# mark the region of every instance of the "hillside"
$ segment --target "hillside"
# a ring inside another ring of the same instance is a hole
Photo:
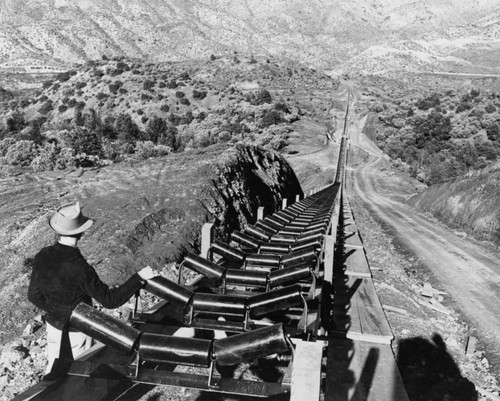
[[[498,162],[484,169],[472,172],[466,176],[441,184],[430,187],[420,194],[410,198],[409,204],[420,210],[430,213],[434,216],[462,234],[468,234],[479,239],[489,241],[500,245],[500,205],[498,201],[500,197],[500,165]]]
[[[304,64],[350,72],[365,71],[381,73],[401,68],[413,70],[477,70],[497,71],[496,59],[499,51],[499,39],[498,6],[488,0],[460,1],[423,0],[417,2],[405,0],[392,1],[374,0],[366,1],[318,0],[303,8],[303,2],[297,0],[256,2],[248,0],[230,1],[187,1],[180,0],[136,2],[130,0],[112,1],[78,0],[31,0],[20,3],[13,0],[1,0],[0,8],[0,71],[25,73],[63,71],[73,64],[108,56],[125,56],[157,62],[191,59],[206,58],[213,54],[230,54],[235,51],[267,57],[272,56],[294,60],[301,60]]]
[[[111,60],[91,61],[80,67],[57,75],[55,79],[44,82],[41,89],[0,103],[0,140],[1,174],[8,174],[12,167],[28,167],[40,171],[115,163],[129,159],[140,159],[204,147],[217,143],[251,143],[278,150],[286,146],[288,136],[295,128],[294,123],[304,118],[327,122],[334,107],[332,98],[339,82],[312,68],[268,58],[262,59],[234,55],[230,57],[210,57],[204,60],[166,63],[149,63],[135,59],[115,58]]]

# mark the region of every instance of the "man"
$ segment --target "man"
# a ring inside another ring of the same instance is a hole
[[[58,242],[41,250],[35,257],[31,280],[28,291],[28,299],[39,308],[46,312],[47,334],[47,344],[46,351],[48,363],[44,380],[51,380],[57,378],[59,369],[54,364],[55,360],[73,359],[90,347],[90,340],[87,336],[69,327],[69,319],[74,308],[82,301],[92,306],[92,298],[108,309],[116,308],[127,302],[132,295],[142,287],[146,281],[155,275],[151,268],[147,267],[132,275],[126,282],[119,286],[111,289],[101,281],[93,267],[88,264],[76,246],[83,233],[91,227],[94,221],[81,213],[79,202],[75,202],[61,207],[49,218],[49,225],[59,236]]]

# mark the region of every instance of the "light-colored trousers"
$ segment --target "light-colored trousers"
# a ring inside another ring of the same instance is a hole
[[[61,342],[62,331],[47,323],[46,327],[47,339],[46,353],[48,361],[48,363],[45,374],[50,373],[53,365],[56,358],[59,358]],[[92,338],[78,331],[73,332],[69,331],[69,337],[73,358],[75,359],[82,353],[90,348],[92,344]]]

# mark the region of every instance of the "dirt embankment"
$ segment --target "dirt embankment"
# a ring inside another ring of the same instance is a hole
[[[409,199],[409,204],[420,210],[431,213],[435,217],[455,229],[461,231],[461,235],[469,234],[479,239],[491,241],[500,246],[500,204],[498,200],[500,196],[500,162],[492,166],[478,172],[471,173],[469,176],[438,185],[433,185],[421,193]]]
[[[197,251],[199,247],[199,236],[202,224],[208,221],[215,222],[216,236],[223,237],[247,224],[255,221],[258,206],[263,206],[271,213],[284,197],[293,198],[302,192],[294,172],[280,155],[252,147],[223,148],[213,147],[133,164],[69,173],[65,172],[21,175],[0,181],[0,225],[5,228],[0,232],[1,256],[0,261],[1,345],[20,337],[0,350],[0,391],[7,385],[15,391],[22,391],[23,387],[38,379],[43,367],[43,340],[40,336],[40,322],[32,320],[39,311],[25,299],[33,257],[39,249],[54,242],[56,237],[47,225],[47,219],[59,205],[79,199],[84,207],[83,213],[96,219],[94,226],[81,240],[80,249],[104,281],[111,285],[125,280],[131,273],[148,264],[161,271],[168,263],[177,261],[188,250]],[[16,385],[15,375],[20,373],[28,379]]]

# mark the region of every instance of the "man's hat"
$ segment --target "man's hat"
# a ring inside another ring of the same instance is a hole
[[[73,203],[67,204],[62,206],[50,217],[49,222],[50,227],[60,235],[75,235],[83,232],[92,226],[94,221],[82,214],[79,202],[78,201]]]

